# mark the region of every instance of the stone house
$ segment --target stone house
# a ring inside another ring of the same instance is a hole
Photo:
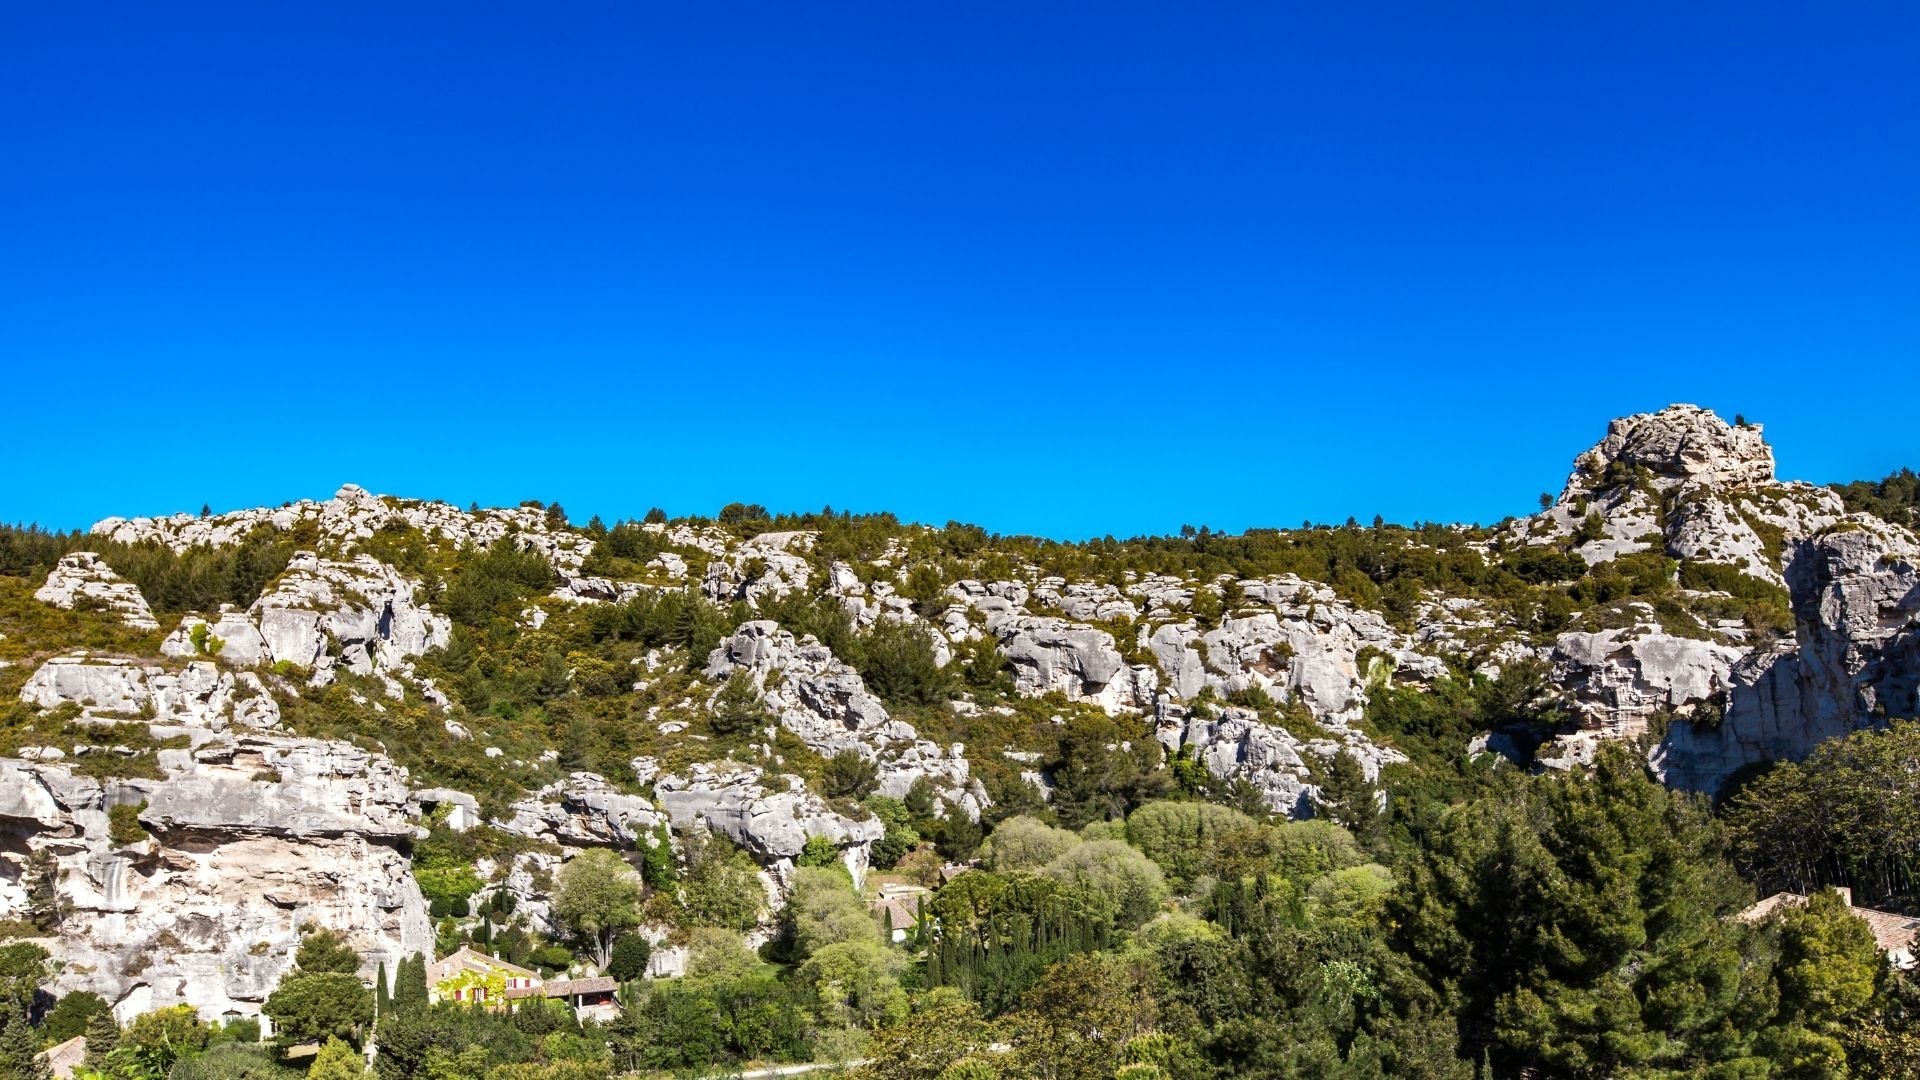
[[[481,1004],[489,1009],[513,1009],[516,1002],[537,998],[566,1002],[578,1018],[608,1020],[618,1014],[618,981],[608,977],[546,980],[538,973],[466,946],[427,966],[429,1000]]]

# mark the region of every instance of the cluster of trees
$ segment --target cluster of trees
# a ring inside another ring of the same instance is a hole
[[[1858,481],[1830,485],[1840,495],[1848,511],[1871,513],[1895,524],[1912,528],[1920,519],[1920,476],[1909,468],[1902,468],[1877,481]]]
[[[1136,809],[1123,826],[1095,825],[1075,833],[1023,818],[1001,823],[982,850],[991,868],[963,874],[932,900],[928,951],[909,1018],[873,1036],[871,1077],[937,1077],[960,1058],[971,1076],[1654,1077],[1911,1076],[1920,1019],[1907,1005],[1915,988],[1880,957],[1868,926],[1831,895],[1752,924],[1737,917],[1755,896],[1729,860],[1727,832],[1700,800],[1667,792],[1628,751],[1604,753],[1590,776],[1499,774],[1435,817],[1416,846],[1386,834],[1370,846],[1327,821],[1274,825],[1217,805],[1157,802]],[[1162,888],[1143,892],[1148,918],[1121,914],[1139,882],[1114,843],[1158,868]],[[1058,871],[1077,852],[1107,877],[1089,889]],[[1069,987],[1103,983],[1097,996],[1076,998]],[[1073,1008],[1050,1014],[1047,1004],[1064,998]]]
[[[1823,742],[1803,763],[1782,762],[1749,779],[1728,797],[1727,811],[1737,862],[1764,891],[1812,892],[1828,886],[1849,886],[1858,902],[1911,911],[1920,900],[1920,754],[1920,723],[1909,720]]]
[[[165,615],[192,611],[213,612],[223,603],[247,606],[284,570],[297,546],[296,536],[266,527],[256,529],[236,545],[225,547],[200,546],[177,552],[161,543],[122,544],[79,531],[55,532],[32,526],[0,526],[0,574],[33,580],[44,577],[64,554],[82,550],[96,552],[118,575],[135,583],[155,613]]]

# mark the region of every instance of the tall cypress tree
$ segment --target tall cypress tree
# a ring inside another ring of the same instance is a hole
[[[375,991],[376,1003],[376,1018],[383,1018],[390,1014],[392,1008],[387,971],[384,959],[378,965]]]
[[[416,953],[398,965],[392,995],[392,1004],[396,1015],[409,1015],[425,1009],[428,1004],[428,989],[426,981],[426,962],[422,954]]]

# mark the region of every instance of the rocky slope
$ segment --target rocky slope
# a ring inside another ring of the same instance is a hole
[[[1452,753],[1504,750],[1525,766],[1577,767],[1604,740],[1637,740],[1670,784],[1710,791],[1753,762],[1801,756],[1821,740],[1920,709],[1920,544],[1904,528],[1853,514],[1828,489],[1778,481],[1761,429],[1676,406],[1614,421],[1548,508],[1495,529],[1279,534],[1242,541],[1282,555],[1350,539],[1368,570],[1232,572],[1275,563],[1181,555],[1107,567],[1041,545],[893,524],[853,545],[833,526],[758,531],[697,520],[577,529],[556,508],[462,509],[342,489],[331,499],[219,515],[103,520],[91,532],[99,544],[224,551],[263,535],[293,547],[284,567],[248,602],[163,616],[96,551],[62,554],[33,591],[34,602],[118,627],[90,649],[23,621],[9,642],[17,696],[41,735],[0,762],[0,919],[23,918],[50,881],[64,915],[53,939],[63,989],[96,989],[126,1013],[186,1000],[210,1015],[256,1013],[307,921],[342,929],[372,964],[432,948],[433,928],[408,856],[427,821],[519,838],[518,853],[476,867],[540,931],[555,869],[588,846],[641,854],[677,827],[725,834],[756,860],[775,895],[814,839],[862,875],[886,829],[865,809],[822,788],[820,762],[849,754],[872,767],[871,788],[945,820],[994,820],[999,798],[1044,799],[1051,786],[1048,740],[1081,717],[1104,717],[1287,816],[1309,815],[1331,759],[1349,753],[1372,779],[1409,758],[1369,724],[1370,704],[1384,692],[1538,666],[1564,723],[1534,755],[1506,732],[1487,732]],[[910,630],[944,671],[966,670],[937,704],[888,702],[868,683],[875,659],[856,653],[877,629]],[[488,708],[487,679],[503,684],[538,687],[542,711],[628,749],[583,770],[578,747],[540,746],[513,709]],[[479,551],[533,558],[544,591],[513,601],[457,593]],[[768,721],[742,737],[718,734],[709,720],[723,686],[749,682]],[[1450,565],[1459,590],[1376,567]],[[414,767],[459,759],[460,785],[413,778]],[[338,709],[367,720],[350,737],[311,729]],[[665,632],[639,625],[668,600],[681,605]],[[158,749],[111,745],[126,730],[145,731]],[[152,763],[146,770],[95,767],[116,753]],[[108,810],[137,807],[138,837]]]

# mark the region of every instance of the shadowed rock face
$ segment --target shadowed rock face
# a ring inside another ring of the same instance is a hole
[[[1674,726],[1655,759],[1671,784],[1712,792],[1742,766],[1771,759],[1801,759],[1822,741],[1920,712],[1920,549],[1907,531],[1864,516],[1854,516],[1834,531],[1797,545],[1786,575],[1797,623],[1793,641],[1745,655],[1730,673],[1731,692],[1725,718],[1717,727]]]

